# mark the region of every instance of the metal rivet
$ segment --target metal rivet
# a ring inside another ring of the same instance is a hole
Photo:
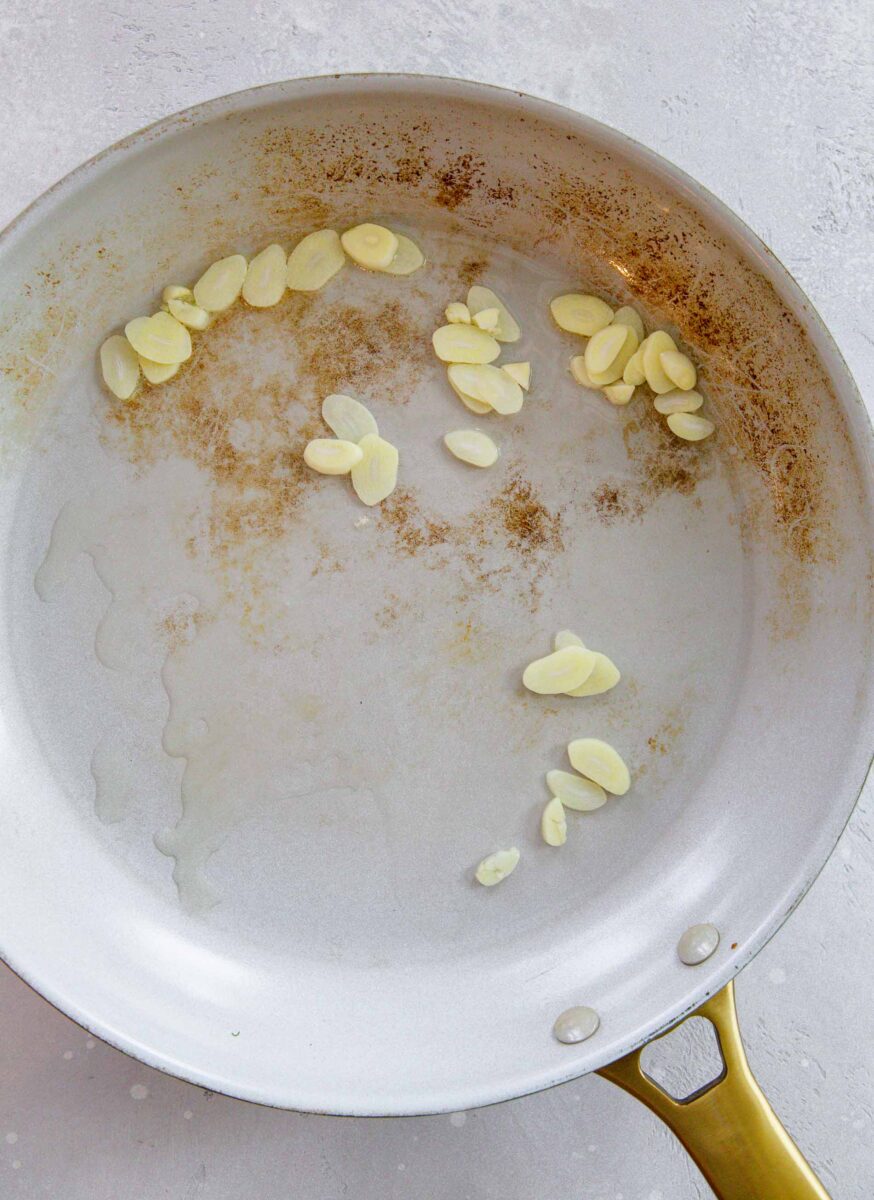
[[[598,1014],[592,1008],[585,1006],[576,1006],[568,1009],[559,1016],[553,1027],[553,1033],[557,1040],[566,1044],[574,1044],[584,1041],[593,1035],[599,1027],[600,1021]]]
[[[712,924],[704,923],[691,926],[683,933],[678,942],[677,951],[680,960],[687,965],[697,965],[709,958],[716,951],[720,938],[718,930]]]

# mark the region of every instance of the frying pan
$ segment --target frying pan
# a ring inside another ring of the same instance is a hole
[[[207,103],[133,136],[74,172],[21,215],[0,241],[2,438],[2,839],[0,849],[3,957],[74,1020],[151,1065],[241,1098],[296,1109],[357,1115],[428,1113],[488,1104],[602,1069],[673,1123],[721,1195],[823,1195],[746,1072],[727,987],[809,888],[845,824],[868,768],[871,740],[871,429],[847,370],[809,302],[753,233],[688,177],[612,130],[531,97],[457,81],[366,75],[282,83]],[[324,290],[259,312],[238,306],[198,340],[195,356],[172,382],[116,404],[99,383],[95,351],[109,332],[153,308],[165,283],[191,283],[214,258],[369,218],[415,237],[429,264],[407,280],[345,268]],[[667,327],[698,362],[716,437],[694,447],[673,440],[645,396],[618,410],[572,380],[566,364],[582,344],[549,323],[548,300],[573,289],[636,305],[650,327]],[[502,451],[495,469],[476,473],[442,451],[442,434],[469,425],[429,347],[444,306],[477,281],[497,289],[524,328],[512,358],[533,361],[531,397],[516,418],[481,418]],[[321,432],[319,401],[339,389],[363,398],[402,455],[399,489],[382,507],[365,511],[342,480],[313,477],[299,465],[302,445]],[[558,851],[538,839],[546,769],[563,765],[565,743],[585,734],[610,740],[631,764],[633,789],[594,814],[572,814],[569,842]],[[700,1007],[720,1030],[724,1079],[684,1106],[670,1102],[640,1072],[638,1048]],[[623,683],[604,697],[572,702],[524,693],[519,674],[561,628],[572,628],[619,663]],[[474,885],[471,870],[484,853],[515,843],[523,853],[516,874],[493,890]],[[589,1041],[563,1046],[550,1032],[558,1014],[578,1003],[596,1008],[602,1024]],[[694,969],[678,961],[677,937],[702,920],[720,929],[718,952]]]

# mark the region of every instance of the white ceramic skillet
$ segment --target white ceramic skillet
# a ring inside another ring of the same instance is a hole
[[[871,745],[871,430],[845,365],[809,303],[764,246],[712,196],[666,162],[586,117],[516,94],[455,81],[408,77],[343,77],[284,83],[208,103],[135,135],[74,172],[26,211],[0,239],[0,376],[2,549],[0,943],[11,966],[75,1020],[148,1063],[220,1091],[267,1104],[344,1114],[410,1114],[473,1107],[543,1088],[622,1059],[724,987],[779,926],[815,878],[846,821],[867,771]],[[165,283],[191,283],[214,258],[376,218],[415,237],[429,264],[408,279],[369,275],[349,265],[321,292],[257,312],[240,305],[197,340],[196,355],[171,383],[116,403],[100,385],[95,354],[105,335],[155,307]],[[624,410],[573,382],[567,361],[583,344],[550,324],[547,301],[568,289],[635,303],[650,327],[668,327],[698,363],[716,436],[694,447],[668,435],[645,390]],[[476,418],[502,448],[497,466],[478,473],[446,455],[441,435],[476,423],[451,393],[429,343],[444,306],[477,281],[500,291],[524,328],[510,358],[533,361],[531,397],[516,418]],[[325,393],[358,394],[402,453],[399,491],[380,509],[364,510],[343,480],[315,478],[299,462]],[[563,766],[566,741],[585,734],[609,739],[632,766],[633,789],[594,814],[571,814],[568,844],[555,850],[538,838],[546,769]],[[520,671],[564,627],[611,654],[624,674],[616,690],[593,700],[551,700],[523,692]],[[724,1195],[745,1195],[763,1164],[731,1183],[731,1124],[719,1110],[695,1153]],[[821,1195],[761,1108],[766,1160],[795,1175],[776,1195]],[[587,1042],[562,1046],[551,1034],[556,1016],[575,1003],[595,1007],[602,1025]],[[523,852],[516,874],[490,891],[471,882],[482,855],[513,843]],[[701,920],[720,929],[718,952],[694,969],[677,960],[679,934]]]

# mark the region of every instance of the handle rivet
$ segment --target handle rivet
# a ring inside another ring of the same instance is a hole
[[[683,963],[691,966],[700,964],[711,956],[716,950],[720,940],[720,935],[716,927],[708,923],[694,925],[687,929],[680,938],[677,947],[678,956]]]
[[[600,1026],[600,1018],[595,1010],[586,1006],[575,1006],[568,1009],[557,1018],[553,1027],[553,1034],[558,1041],[567,1044],[574,1044],[582,1042],[592,1036]]]

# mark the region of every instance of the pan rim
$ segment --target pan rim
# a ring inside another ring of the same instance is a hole
[[[626,134],[566,106],[513,89],[446,76],[411,73],[360,73],[312,76],[267,83],[204,101],[151,123],[115,142],[69,172],[36,198],[0,232],[0,252],[42,218],[45,210],[87,184],[96,168],[139,150],[145,142],[185,131],[185,124],[200,124],[228,112],[291,98],[296,93],[317,96],[322,87],[357,85],[370,92],[388,91],[400,84],[418,91],[456,92],[474,99],[488,98],[507,107],[523,104],[555,122],[559,118],[582,134],[612,142],[672,184],[683,187],[729,228],[745,250],[759,257],[772,280],[781,284],[781,293],[802,315],[844,406],[857,416],[854,438],[858,453],[864,445],[869,488],[874,477],[874,428],[848,366],[814,305],[779,259],[735,212],[687,173]],[[645,1023],[616,1050],[612,1048],[581,1069],[578,1063],[559,1071],[545,1068],[514,1079],[509,1090],[458,1084],[451,1097],[429,1097],[425,1104],[359,1108],[301,1106],[266,1094],[257,1087],[219,1078],[140,1042],[134,1035],[114,1028],[58,993],[49,980],[39,979],[15,963],[0,944],[0,958],[36,992],[91,1033],[153,1068],[229,1096],[269,1106],[334,1115],[369,1116],[433,1114],[495,1103],[525,1095],[580,1077],[634,1050],[671,1027],[740,972],[782,926],[815,882],[847,825],[870,772],[874,755],[869,753],[861,782],[846,810],[836,806],[839,820],[821,830],[816,863],[808,862],[801,878],[786,886],[783,904],[770,913],[740,951],[726,958],[668,1012]],[[857,745],[860,759],[871,724],[871,713],[859,726]]]

